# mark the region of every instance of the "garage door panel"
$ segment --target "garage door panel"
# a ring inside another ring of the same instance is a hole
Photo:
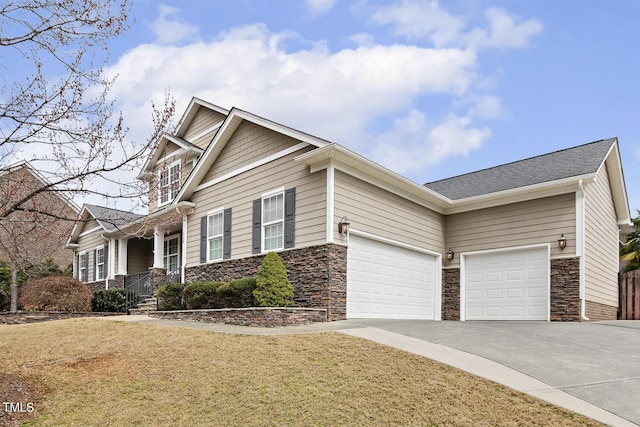
[[[355,235],[350,235],[347,264],[347,318],[434,319],[434,298],[436,278],[435,257],[429,255]]]
[[[465,255],[465,311],[467,320],[546,320],[548,316],[548,286],[549,268],[548,249],[544,248],[536,248],[516,249],[507,251],[481,254]]]

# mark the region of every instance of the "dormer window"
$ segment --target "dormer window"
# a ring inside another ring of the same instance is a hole
[[[176,197],[180,188],[180,162],[179,160],[160,171],[159,182],[159,205],[163,205],[168,203]]]

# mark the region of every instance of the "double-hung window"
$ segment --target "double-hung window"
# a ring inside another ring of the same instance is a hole
[[[176,161],[164,169],[160,171],[159,182],[159,204],[162,205],[168,203],[176,197],[180,188],[180,161]]]
[[[284,191],[276,194],[264,197],[262,201],[263,251],[269,251],[281,249],[284,247]]]
[[[168,273],[175,273],[179,271],[179,235],[174,237],[170,237],[164,240],[164,265]]]
[[[224,211],[221,211],[209,214],[207,217],[207,261],[214,261],[223,259],[223,247],[224,217]]]
[[[87,254],[86,252],[81,254],[78,257],[78,279],[81,281],[86,281],[87,279]]]
[[[102,280],[105,278],[104,275],[105,251],[104,246],[97,248],[95,252],[95,268],[96,276],[94,280]]]

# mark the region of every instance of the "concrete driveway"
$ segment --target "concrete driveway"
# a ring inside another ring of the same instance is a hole
[[[359,327],[366,326],[441,345],[485,358],[532,377],[569,394],[595,405],[634,423],[640,425],[640,321],[621,321],[586,323],[526,322],[440,322],[367,320],[367,321],[346,321],[344,327]]]

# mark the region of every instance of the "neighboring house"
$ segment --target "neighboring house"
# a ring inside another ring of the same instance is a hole
[[[78,214],[78,207],[66,196],[52,187],[50,182],[28,162],[23,161],[0,170],[0,209],[3,213],[2,225],[0,223],[0,259],[9,262],[13,261],[22,268],[38,264],[50,258],[61,268],[67,268],[72,262],[72,255],[65,247],[65,243],[74,224],[73,220]],[[5,215],[14,203],[31,194],[35,194],[20,206],[28,211],[16,210]]]
[[[165,135],[138,177],[150,183],[149,215],[111,229],[86,222],[75,231],[69,243],[76,251],[76,271],[84,281],[110,280],[150,270],[155,274],[178,273],[184,282],[207,280],[222,281],[256,275],[265,252],[278,251],[287,268],[298,306],[327,308],[331,320],[350,318],[569,320],[617,318],[618,226],[630,221],[617,138],[608,139],[424,185],[413,182],[341,146],[235,108],[229,111],[196,98],[192,99],[174,135]],[[101,247],[112,257],[92,254]],[[85,207],[86,215],[99,216],[91,207]]]

